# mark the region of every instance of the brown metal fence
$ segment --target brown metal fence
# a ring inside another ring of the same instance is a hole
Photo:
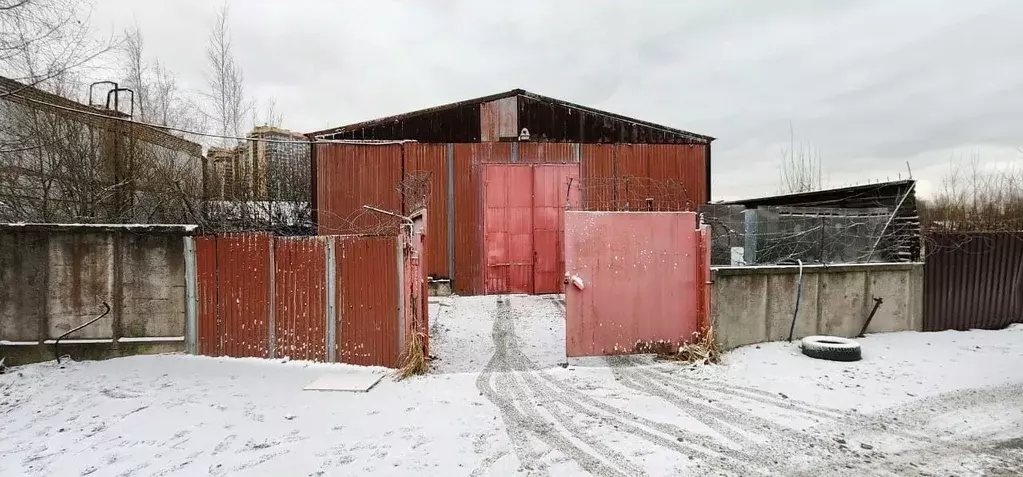
[[[983,329],[1000,329],[1010,324],[1023,322],[1023,233],[1015,232],[934,232],[925,234],[926,257],[924,270],[923,331]]]
[[[406,330],[414,325],[408,321],[407,307],[415,305],[422,320],[415,324],[426,333],[425,302],[421,297],[424,276],[419,272],[419,258],[406,236],[350,236],[274,237],[268,234],[234,234],[196,237],[196,262],[199,353],[214,356],[286,358],[392,367],[396,366]]]

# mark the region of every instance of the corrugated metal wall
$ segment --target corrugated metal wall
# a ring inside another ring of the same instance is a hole
[[[477,151],[482,144],[455,144],[453,148],[454,168],[454,215],[453,219],[454,241],[454,276],[452,282],[455,293],[462,295],[474,295],[481,294],[483,290],[483,273],[481,265],[481,246],[482,240],[481,219],[482,201],[480,196],[482,171],[479,166],[480,160]]]
[[[927,233],[925,243],[927,254],[924,268],[923,331],[985,329],[1000,329],[1012,323],[1023,323],[1023,234],[1010,232],[953,233]]]
[[[444,144],[424,144],[412,143],[405,146],[405,174],[424,172],[430,174],[430,190],[427,220],[427,247],[431,252],[427,257],[427,272],[440,276],[448,276],[449,260],[448,242],[449,238],[448,215],[448,204],[449,186],[447,178],[448,172],[448,146]],[[405,213],[415,212],[407,209]]]
[[[399,197],[398,188],[403,178],[403,146],[399,144],[378,145],[332,144],[317,144],[316,149],[317,209],[318,233],[322,235],[365,233],[378,223],[379,218],[362,208],[368,204],[389,211],[400,211],[402,207]]]
[[[396,237],[339,237],[335,250],[339,284],[337,290],[338,322],[337,356],[340,362],[362,365],[375,365],[391,367],[395,365],[399,350],[398,320],[399,312],[399,248]]]
[[[324,361],[328,359],[326,346],[327,302],[326,238],[322,237],[274,239],[274,320],[275,354],[301,360]]]
[[[358,144],[322,144],[317,146],[316,162],[317,216],[320,234],[359,232],[358,226],[367,225],[362,205],[375,205],[387,210],[401,210],[398,188],[403,176],[418,171],[430,171],[431,183],[427,274],[451,279],[454,291],[463,295],[483,294],[484,271],[482,266],[482,163],[562,163],[581,162],[583,207],[589,210],[619,210],[626,202],[632,210],[643,210],[649,207],[645,199],[653,194],[655,210],[690,210],[709,200],[706,163],[707,145],[667,144],[590,144],[523,142],[491,142],[487,143],[378,145]],[[687,194],[687,200],[660,200],[668,194],[647,192],[651,187],[633,179],[623,180],[627,176],[646,179],[646,183],[671,181]],[[446,170],[449,156],[452,168]]]
[[[196,237],[199,338],[199,354],[241,357],[286,357],[319,361],[330,360],[331,353],[341,362],[364,365],[396,366],[404,326],[403,303],[413,303],[413,297],[404,295],[400,283],[407,283],[408,290],[423,289],[421,275],[405,276],[398,236],[358,236],[272,237],[266,233]],[[333,350],[327,350],[329,336],[334,336]],[[328,292],[334,290],[333,309]],[[333,259],[327,255],[331,249],[334,253]]]
[[[270,265],[271,235],[262,233],[225,235],[217,238],[216,248],[217,278],[216,296],[217,304],[217,332],[219,343],[217,355],[240,357],[269,357]]]

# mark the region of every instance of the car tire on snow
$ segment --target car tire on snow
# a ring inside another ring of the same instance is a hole
[[[861,347],[856,341],[846,338],[831,336],[808,336],[801,340],[802,353],[807,356],[812,358],[835,361],[841,361],[846,362],[857,361],[862,358]]]

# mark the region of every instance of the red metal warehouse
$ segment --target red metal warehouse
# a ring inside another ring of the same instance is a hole
[[[427,232],[427,272],[433,279],[449,279],[455,293],[466,295],[489,293],[558,293],[563,266],[561,212],[568,201],[585,210],[693,210],[710,199],[711,143],[714,138],[627,117],[516,89],[512,91],[307,134],[317,142],[312,157],[314,219],[320,234],[358,233],[371,226],[372,216],[363,213],[364,204],[396,212],[406,210],[398,190],[409,175],[429,173],[430,185]]]

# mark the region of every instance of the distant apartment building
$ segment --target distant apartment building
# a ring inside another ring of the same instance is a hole
[[[208,150],[207,156],[211,172],[209,193],[215,198],[242,200],[259,200],[305,202],[309,201],[310,161],[310,145],[304,135],[268,125],[253,128],[244,144],[231,148],[215,147]]]

